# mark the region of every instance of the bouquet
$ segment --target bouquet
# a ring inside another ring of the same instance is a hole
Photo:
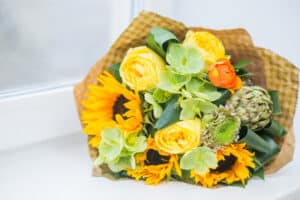
[[[264,172],[275,172],[292,159],[294,142],[292,126],[297,97],[298,83],[298,70],[284,59],[267,50],[254,48],[248,34],[243,30],[216,31],[199,28],[186,28],[183,24],[152,13],[143,12],[133,21],[108,52],[92,69],[86,79],[75,87],[75,95],[84,133],[88,134],[90,153],[94,161],[96,175],[104,175],[114,178],[130,178],[144,181],[148,184],[155,185],[166,180],[175,180],[210,187],[237,184],[244,186],[251,177],[256,176],[264,179]]]

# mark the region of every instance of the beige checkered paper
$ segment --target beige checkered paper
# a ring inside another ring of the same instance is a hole
[[[275,118],[288,129],[288,134],[278,142],[282,147],[282,151],[266,169],[267,172],[274,172],[292,160],[294,150],[293,121],[297,101],[298,81],[298,72],[297,68],[281,57],[268,50],[257,48],[253,45],[250,35],[244,29],[216,30],[206,29],[197,27],[187,28],[184,24],[151,12],[142,12],[139,16],[134,19],[131,23],[115,42],[105,56],[100,59],[91,69],[85,79],[75,86],[74,93],[79,116],[81,112],[82,108],[80,104],[85,98],[87,90],[87,86],[91,84],[97,84],[96,77],[106,68],[113,64],[120,62],[128,49],[136,46],[145,45],[145,39],[152,27],[159,26],[170,30],[182,41],[188,29],[197,30],[205,30],[211,32],[221,39],[230,55],[233,63],[239,60],[248,60],[254,62],[246,68],[253,73],[253,82],[258,85],[271,89],[278,90],[283,112],[283,114]],[[90,155],[94,160],[97,155],[97,151],[90,147]]]

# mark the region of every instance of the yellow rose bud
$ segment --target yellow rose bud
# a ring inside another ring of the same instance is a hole
[[[159,130],[155,133],[155,142],[159,149],[171,154],[179,154],[184,153],[196,147],[200,144],[201,124],[200,120],[186,120],[184,121],[180,121],[173,124],[163,129]]]
[[[188,45],[194,46],[198,49],[203,60],[206,62],[207,66],[208,66],[214,63],[218,60],[225,57],[225,49],[222,43],[217,37],[212,34],[208,32],[202,31],[198,32],[188,31],[185,37],[185,39],[183,43],[184,46],[190,46]]]
[[[120,67],[120,74],[123,81],[126,84],[131,88],[135,90],[140,91],[150,89],[156,86],[159,81],[159,77],[160,71],[164,68],[165,64],[164,60],[152,50],[145,46],[129,49]]]

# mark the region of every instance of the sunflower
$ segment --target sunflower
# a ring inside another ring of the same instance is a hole
[[[203,175],[198,175],[192,169],[190,177],[195,179],[195,183],[200,183],[206,187],[212,187],[216,185],[221,182],[228,184],[232,184],[232,183],[240,181],[244,185],[246,180],[251,177],[250,176],[249,168],[254,168],[255,166],[253,159],[254,155],[255,154],[245,149],[246,143],[239,144],[231,144],[226,146],[222,149],[218,150],[216,153],[218,161],[218,166],[216,169],[212,169],[207,173]]]
[[[159,150],[153,138],[149,137],[148,140],[148,144],[146,149],[143,154],[138,154],[135,156],[136,162],[139,166],[135,169],[128,169],[127,172],[128,176],[135,178],[137,180],[141,179],[145,179],[146,184],[155,185],[162,181],[165,178],[170,176],[173,168],[174,168],[177,174],[181,177],[181,170],[178,163],[178,156],[175,154],[170,154],[163,151]]]
[[[88,88],[87,99],[82,102],[83,109],[81,117],[81,120],[84,126],[84,133],[90,136],[89,144],[93,147],[98,147],[101,139],[100,134],[103,128],[112,127],[118,127],[126,135],[137,132],[142,128],[142,122],[141,101],[138,93],[128,90],[125,86],[121,84],[108,72],[105,72],[98,77],[99,85],[90,85]]]

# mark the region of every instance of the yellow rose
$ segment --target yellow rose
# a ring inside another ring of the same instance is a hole
[[[155,133],[155,142],[159,149],[171,154],[179,154],[184,153],[196,147],[200,144],[201,124],[200,120],[186,120],[184,121],[180,121],[173,124],[163,129],[159,130]]]
[[[156,86],[159,81],[159,77],[160,71],[164,68],[165,64],[164,60],[152,50],[145,46],[129,49],[124,59],[121,64],[120,69],[120,74],[123,81],[126,84],[131,88],[135,90],[140,91],[150,89]]]
[[[188,31],[183,42],[184,47],[185,46],[194,46],[198,49],[203,60],[205,61],[207,66],[208,66],[214,63],[221,58],[225,58],[225,49],[222,43],[217,37],[212,34],[208,32],[202,31],[198,32]]]

